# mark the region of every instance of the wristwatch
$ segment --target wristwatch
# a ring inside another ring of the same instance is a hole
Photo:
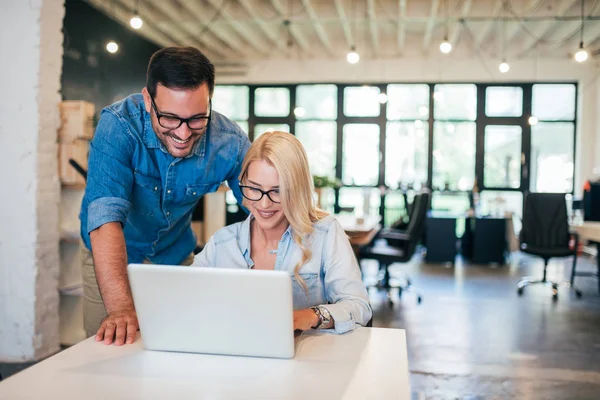
[[[318,316],[319,320],[317,324],[311,328],[315,329],[319,329],[322,325],[323,327],[327,327],[330,325],[331,321],[331,316],[329,312],[325,307],[319,306],[310,307],[315,313]]]

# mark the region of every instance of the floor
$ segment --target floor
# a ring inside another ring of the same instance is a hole
[[[372,289],[370,293],[374,312],[374,327],[406,328],[413,399],[457,399],[472,400],[505,399],[598,399],[600,391],[600,297],[596,280],[591,278],[578,278],[576,284],[583,292],[583,299],[578,299],[565,288],[560,288],[558,301],[554,302],[549,289],[542,286],[526,288],[523,297],[516,294],[516,283],[522,275],[541,276],[543,266],[538,259],[516,255],[509,266],[499,267],[465,265],[458,260],[456,266],[424,264],[417,259],[407,265],[393,265],[392,274],[399,278],[406,272],[411,276],[414,285],[421,289],[422,303],[417,305],[415,293],[405,292],[402,297],[392,296],[394,306],[389,306],[385,293]],[[549,265],[549,279],[564,280],[570,272],[570,262],[555,261]],[[363,266],[367,283],[376,281],[377,265],[366,261]],[[0,373],[6,377],[30,365],[0,364]],[[595,262],[581,259],[579,270],[595,271]]]
[[[542,276],[542,262],[532,257],[515,255],[510,265],[499,267],[465,265],[459,261],[456,265],[427,265],[416,260],[407,265],[395,265],[392,274],[400,278],[406,270],[415,285],[421,289],[422,303],[417,305],[415,294],[404,292],[401,299],[392,295],[393,306],[389,305],[384,293],[373,289],[370,294],[374,312],[374,327],[406,328],[413,399],[600,399],[600,297],[597,280],[590,278],[577,278],[576,285],[583,293],[583,299],[578,299],[566,288],[560,288],[558,301],[553,302],[550,288],[543,286],[526,287],[522,297],[517,296],[516,285],[521,276]],[[570,273],[570,260],[558,261],[550,263],[548,270],[549,279],[563,281]],[[375,282],[377,265],[363,261],[366,282]],[[595,260],[580,260],[578,271],[596,271]]]

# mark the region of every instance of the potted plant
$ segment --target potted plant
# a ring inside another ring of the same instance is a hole
[[[332,178],[325,176],[313,175],[313,183],[317,197],[317,206],[321,208],[322,194],[322,188],[338,188],[342,186],[341,181],[336,178]]]

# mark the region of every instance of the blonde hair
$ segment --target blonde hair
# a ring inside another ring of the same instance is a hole
[[[314,188],[306,153],[300,141],[293,135],[286,132],[276,131],[274,132],[266,132],[253,142],[244,159],[239,178],[240,182],[244,181],[247,176],[249,165],[255,161],[265,161],[275,168],[279,176],[279,188],[282,207],[284,214],[293,230],[293,239],[301,249],[303,256],[294,269],[294,276],[306,292],[309,292],[306,284],[299,274],[300,268],[313,256],[309,248],[307,242],[314,229],[313,224],[329,214],[316,207],[313,196]]]

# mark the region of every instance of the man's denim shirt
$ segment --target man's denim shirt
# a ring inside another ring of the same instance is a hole
[[[193,209],[204,194],[215,191],[226,180],[241,205],[241,196],[238,179],[243,159],[250,145],[249,139],[239,126],[213,110],[209,127],[187,158],[175,158],[169,154],[152,129],[150,114],[145,110],[142,94],[135,94],[104,109],[90,147],[87,183],[80,214],[82,238],[87,248],[91,249],[89,233],[107,223],[120,222],[123,227],[127,248],[128,262],[137,263],[147,260],[159,264],[178,264],[191,254],[196,245],[196,239],[190,225]]]
[[[344,230],[336,219],[331,216],[327,216],[314,224],[314,231],[305,242],[313,254],[311,259],[300,268],[299,274],[308,287],[308,294],[294,277],[294,268],[302,257],[302,250],[293,239],[291,226],[286,230],[278,244],[274,270],[288,271],[292,279],[293,291],[293,303],[295,311],[313,306],[322,305],[327,308],[334,320],[336,333],[344,333],[360,325],[365,326],[371,318],[372,312],[356,258]],[[206,267],[237,268],[254,268],[254,263],[251,257],[250,226],[253,217],[251,214],[245,221],[227,226],[217,231],[207,243],[202,252],[196,255],[192,265]]]

